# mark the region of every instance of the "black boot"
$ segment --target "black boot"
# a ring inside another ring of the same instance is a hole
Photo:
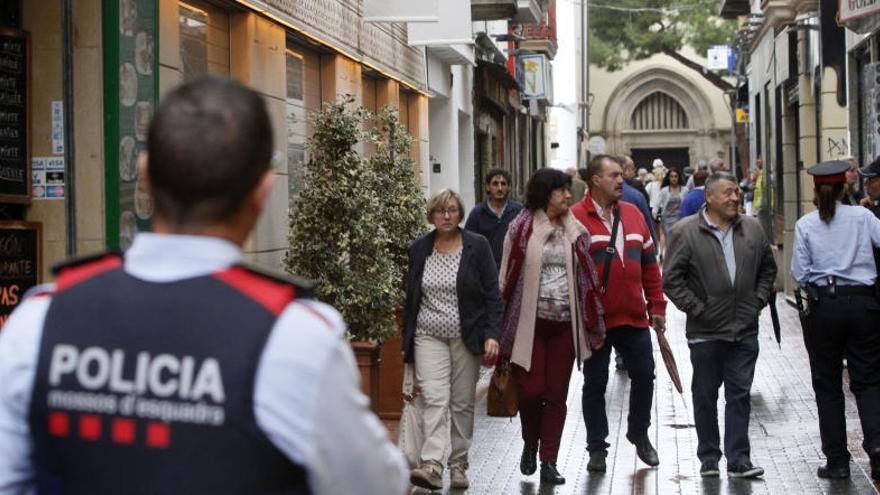
[[[541,482],[552,484],[560,485],[565,483],[565,478],[557,471],[555,463],[543,462],[541,464],[541,472],[540,474]]]
[[[634,439],[627,437],[630,442],[635,445],[637,452],[637,456],[646,464],[653,467],[659,465],[659,460],[657,452],[651,444],[647,435]]]
[[[837,464],[827,463],[823,466],[820,466],[817,470],[817,475],[819,478],[832,479],[844,479],[850,477],[850,469],[848,464]]]
[[[520,463],[520,470],[523,475],[531,475],[535,473],[537,469],[537,463],[538,443],[533,444],[525,444],[523,450]]]
[[[880,481],[880,447],[872,449],[869,453],[871,472],[871,476],[874,481]]]

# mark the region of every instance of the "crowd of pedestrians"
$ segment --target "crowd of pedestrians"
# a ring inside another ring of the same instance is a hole
[[[665,333],[667,298],[687,315],[685,331],[694,373],[691,387],[702,477],[717,477],[724,457],[728,477],[758,477],[764,470],[752,463],[748,433],[751,386],[759,353],[757,317],[772,297],[777,270],[772,244],[759,221],[744,213],[744,195],[766,202],[759,160],[754,188],[742,188],[719,159],[698,164],[691,176],[656,159],[651,170],[637,170],[631,156],[598,155],[582,170],[538,169],[525,185],[525,205],[512,200],[510,174],[495,168],[484,177],[486,200],[467,213],[461,197],[452,190],[439,191],[426,203],[426,221],[434,228],[411,243],[403,320],[403,360],[413,365],[423,440],[409,469],[359,391],[356,366],[339,312],[311,298],[311,284],[243,266],[242,250],[271,191],[272,131],[264,99],[236,82],[208,77],[184,84],[164,98],[150,125],[148,151],[138,160],[155,202],[154,233],[139,235],[127,254],[109,253],[61,265],[56,284],[35,290],[7,322],[0,337],[0,493],[336,493],[404,494],[411,484],[433,490],[443,488],[445,466],[453,489],[466,489],[480,365],[512,368],[522,434],[521,471],[553,486],[567,482],[556,463],[567,415],[568,386],[575,366],[585,374],[581,398],[591,473],[604,473],[610,443],[605,398],[612,348],[631,381],[626,435],[640,461],[652,467],[662,462],[649,438],[655,374],[651,332]],[[825,479],[850,476],[841,374],[845,357],[873,477],[880,482],[880,309],[875,288],[880,249],[880,159],[859,169],[854,160],[825,162],[811,168],[817,209],[797,221],[792,266],[818,410],[821,447],[827,461],[816,473]],[[718,425],[717,398],[724,385],[725,425],[723,445]]]

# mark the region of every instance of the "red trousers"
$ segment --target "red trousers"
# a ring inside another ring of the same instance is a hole
[[[527,444],[534,444],[540,441],[540,461],[552,463],[556,462],[567,411],[566,401],[571,373],[575,355],[571,321],[561,322],[537,319],[531,361],[531,371],[515,366],[514,370],[519,396],[519,413],[521,421],[523,441]]]

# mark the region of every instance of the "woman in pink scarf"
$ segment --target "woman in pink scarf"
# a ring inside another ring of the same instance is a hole
[[[518,390],[524,447],[520,467],[522,474],[531,475],[537,470],[537,457],[540,449],[542,483],[562,484],[566,481],[555,466],[567,410],[566,401],[573,361],[579,363],[591,356],[591,348],[602,347],[605,336],[603,313],[598,297],[598,278],[589,250],[590,234],[569,212],[571,177],[558,170],[546,168],[538,171],[529,179],[525,208],[511,224],[505,242],[500,274],[502,297],[505,302],[501,356],[512,364]]]

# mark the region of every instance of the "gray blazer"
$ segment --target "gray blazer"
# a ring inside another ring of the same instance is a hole
[[[663,263],[663,284],[666,295],[676,306],[687,314],[686,334],[688,338],[734,341],[757,333],[759,312],[766,304],[776,276],[777,268],[770,245],[758,221],[748,216],[738,216],[732,224],[736,272],[734,285],[726,275],[725,262],[721,244],[711,231],[703,215],[704,207],[696,214],[679,221],[671,230]]]

